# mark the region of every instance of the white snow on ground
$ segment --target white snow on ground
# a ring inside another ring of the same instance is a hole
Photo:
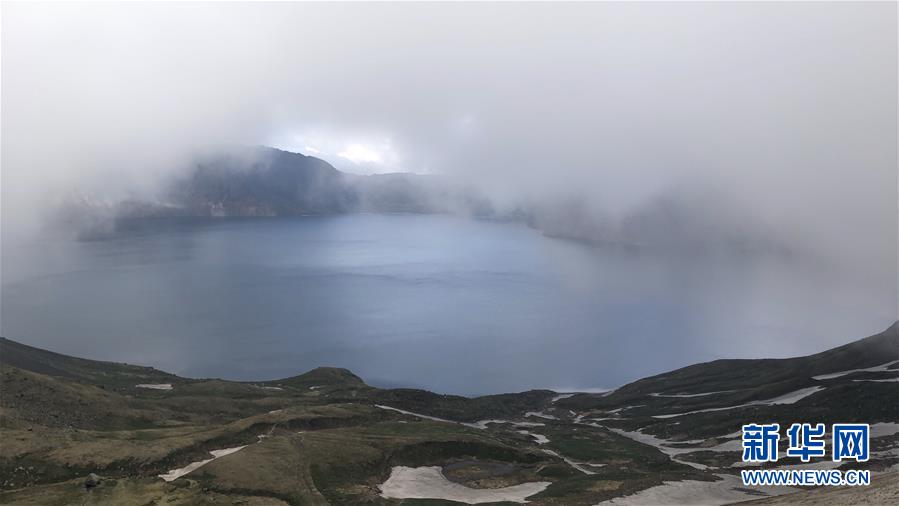
[[[547,414],[541,411],[539,412],[529,412],[525,413],[524,418],[530,417],[532,416],[547,419],[554,420],[558,420],[558,418],[552,415]]]
[[[514,427],[540,427],[545,426],[545,423],[533,422],[523,422],[506,420],[496,419],[489,419],[487,420],[482,420],[472,423],[458,422],[462,425],[479,429],[486,429],[491,424],[510,424]]]
[[[598,394],[601,396],[606,396],[617,390],[617,388],[593,387],[582,388],[566,387],[552,387],[546,389],[563,394]]]
[[[895,378],[885,379],[862,379],[852,380],[855,382],[899,382],[899,377]]]
[[[876,423],[870,425],[870,437],[873,438],[884,437],[893,435],[899,433],[899,423]]]
[[[717,394],[722,393],[727,393],[736,391],[734,390],[726,390],[724,391],[720,391],[710,392],[691,394],[671,394],[651,393],[647,395],[655,397],[676,398],[687,398],[705,396]]]
[[[283,389],[283,388],[275,386],[262,386],[259,388],[270,390],[275,390],[282,391]]]
[[[212,458],[191,463],[182,468],[171,470],[167,473],[159,475],[158,476],[167,482],[172,481],[185,475],[190,473],[214,460],[236,452],[246,447],[247,446],[240,446],[231,448],[210,451]]]
[[[699,451],[726,452],[742,452],[742,439],[729,439],[743,435],[741,430],[733,433],[718,437],[719,440],[725,439],[725,441],[714,446],[705,447],[699,446],[680,447],[670,446],[675,444],[682,445],[699,445],[706,440],[695,440],[677,441],[667,440],[639,431],[628,431],[617,428],[607,427],[596,423],[586,422],[578,422],[584,425],[603,428],[620,435],[657,448],[675,461],[701,470],[710,469],[707,465],[678,459],[677,455]]]
[[[831,379],[850,374],[858,372],[880,372],[889,370],[888,368],[894,364],[899,363],[899,360],[895,360],[881,365],[868,368],[856,369],[843,371],[821,375],[813,376],[812,379],[821,380]]]
[[[597,473],[588,467],[601,467],[606,464],[592,464],[581,462],[575,461],[563,456],[552,450],[544,449],[543,452],[556,457],[560,458],[570,466],[575,469],[584,473],[588,475],[593,475]]]
[[[698,413],[710,412],[734,409],[751,406],[760,405],[792,404],[819,391],[824,390],[824,387],[818,386],[809,387],[792,392],[767,400],[754,401],[739,405],[725,407],[704,409],[680,413],[659,415],[653,415],[653,418],[660,418],[658,419],[670,418]]]
[[[474,489],[448,480],[443,474],[440,467],[422,467],[414,468],[402,466],[392,467],[390,478],[380,486],[382,497],[396,499],[441,499],[472,504],[507,501],[521,503],[527,503],[526,498],[543,491],[551,482],[533,482],[495,489]]]
[[[620,435],[651,446],[655,447],[670,457],[672,460],[701,470],[708,469],[707,465],[677,459],[676,456],[680,454],[703,450],[708,450],[708,448],[675,448],[667,445],[673,442],[671,442],[657,437],[653,435],[644,433],[640,431],[626,431],[622,429],[607,427],[608,430]]]
[[[479,429],[486,429],[489,424],[495,424],[514,423],[506,420],[492,419],[487,420],[481,420],[473,423],[469,423],[459,422],[460,424],[471,427]]]
[[[608,413],[619,414],[623,411],[639,407],[643,407],[646,405],[633,405],[631,406],[626,406],[607,411]]]
[[[478,429],[486,429],[488,424],[493,423],[510,423],[503,420],[484,420],[472,423],[459,422],[408,411],[383,405],[375,405],[375,407],[386,410],[392,411],[433,421],[456,424],[470,427]]]
[[[382,409],[396,412],[429,420],[447,423],[461,424],[463,423],[454,421],[431,416],[421,414],[382,405],[375,405],[375,407]],[[486,428],[486,424],[484,427],[480,427],[475,424],[466,424],[478,428]]]
[[[316,390],[322,388],[321,384],[316,386],[311,386],[310,385],[309,390]]]
[[[824,387],[820,386],[815,386],[802,389],[779,396],[768,400],[758,401],[754,401],[753,404],[769,405],[782,404],[792,404],[819,391],[824,390]]]
[[[551,403],[554,403],[560,400],[572,397],[575,394],[571,393],[568,393],[564,394],[560,394],[556,396],[551,399]]]
[[[275,414],[279,413],[283,411],[283,409],[277,409],[275,410],[269,411],[268,414]]]
[[[651,417],[661,419],[670,418],[699,413],[719,411],[734,409],[754,405],[750,403],[745,404],[718,408],[711,408],[680,413],[659,415],[654,415]]]
[[[446,423],[452,423],[482,430],[487,428],[488,424],[503,424],[508,423],[517,426],[528,427],[543,426],[543,423],[521,422],[515,422],[507,420],[492,419],[479,421],[472,423],[454,421],[408,411],[383,405],[375,405],[375,407],[382,409],[396,412],[429,420]]]
[[[886,450],[878,451],[874,451],[870,453],[878,459],[883,459],[890,458],[899,457],[899,447],[891,448]]]
[[[532,433],[526,430],[519,430],[518,433],[526,435],[533,437],[538,444],[542,444],[549,443],[549,439],[545,436],[540,434]]]
[[[172,390],[172,384],[168,383],[162,384],[140,384],[134,385],[138,388],[142,388],[160,390]]]
[[[632,495],[622,497],[599,503],[601,505],[651,505],[674,504],[688,504],[694,506],[714,506],[755,499],[759,496],[740,490],[749,488],[771,495],[780,495],[796,491],[795,488],[783,486],[757,487],[744,487],[739,476],[719,474],[721,480],[714,482],[710,482],[690,480],[675,482],[665,482],[661,485],[643,490]]]

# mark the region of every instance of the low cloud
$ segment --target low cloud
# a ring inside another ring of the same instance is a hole
[[[361,173],[402,171],[445,174],[482,189],[499,207],[528,202],[582,202],[588,215],[616,222],[671,194],[681,195],[711,221],[759,223],[802,247],[866,269],[871,275],[896,277],[896,4],[888,3],[752,3],[396,4],[303,3],[15,4],[2,6],[2,202],[4,236],[34,227],[41,207],[73,190],[116,198],[150,193],[196,159],[197,152],[226,144],[265,144],[317,154],[344,171]]]

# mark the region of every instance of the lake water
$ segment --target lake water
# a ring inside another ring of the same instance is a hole
[[[445,393],[478,394],[541,388],[572,389],[612,387],[640,377],[715,358],[785,356],[813,353],[884,329],[896,313],[895,282],[876,287],[795,258],[638,254],[547,238],[525,226],[442,216],[388,215],[347,215],[285,219],[224,220],[205,224],[182,223],[88,243],[46,238],[26,244],[3,244],[0,331],[6,337],[67,354],[150,365],[186,376],[254,380],[291,376],[321,365],[348,367],[373,385],[421,387]]]

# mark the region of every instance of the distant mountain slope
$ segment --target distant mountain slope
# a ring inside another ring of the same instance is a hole
[[[348,186],[345,175],[323,160],[313,157],[259,146],[237,153],[230,153],[202,161],[183,179],[179,180],[173,185],[169,196],[175,204],[183,207],[188,214],[200,216],[275,216],[309,214],[329,214],[346,212],[356,207],[358,197]]]
[[[430,413],[462,421],[482,419],[490,416],[511,415],[527,409],[537,409],[545,404],[555,393],[547,390],[485,396],[476,398],[439,394],[417,389],[380,389],[367,385],[364,380],[347,369],[334,367],[319,367],[296,376],[268,381],[242,382],[214,379],[199,379],[185,378],[149,367],[73,357],[33,347],[5,338],[0,337],[0,367],[13,368],[60,380],[69,380],[119,391],[144,392],[148,390],[135,390],[136,385],[170,384],[176,392],[229,394],[238,395],[245,393],[248,386],[276,392],[297,392],[301,394],[323,394],[335,400],[343,398],[356,401],[366,399],[374,403],[387,403],[399,408]]]
[[[488,199],[473,188],[457,184],[442,176],[403,173],[360,175],[341,172],[322,159],[262,146],[231,149],[204,157],[165,185],[165,189],[157,195],[114,201],[78,194],[71,195],[53,212],[53,223],[63,225],[81,239],[100,239],[141,226],[140,220],[166,218],[207,218],[327,215],[362,212],[381,213],[454,213],[471,216],[496,216]]]
[[[138,383],[163,383],[182,380],[178,377],[151,367],[144,367],[121,363],[98,361],[73,357],[33,347],[0,337],[0,366],[9,366],[40,374],[95,384],[124,383],[131,385]]]
[[[708,394],[717,392],[716,397],[727,395],[732,398],[743,401],[768,398],[795,390],[800,386],[815,386],[826,378],[817,381],[814,377],[842,371],[869,368],[899,360],[899,324],[895,323],[881,333],[835,348],[807,356],[783,359],[723,359],[689,366],[669,372],[645,378],[620,387],[610,394],[583,396],[577,400],[583,406],[592,399],[602,406],[649,396],[659,399],[680,399],[680,403],[694,403],[698,405],[708,401]],[[899,373],[899,364],[891,364],[889,368]],[[848,375],[842,379],[854,379]],[[573,403],[574,399],[565,402]]]
[[[354,212],[394,212],[417,213],[455,212],[484,215],[493,213],[488,201],[471,188],[462,188],[439,176],[402,173],[360,175],[341,172],[325,161],[318,158],[267,147],[254,147],[230,152],[202,160],[186,176],[174,182],[165,198],[191,216],[289,216],[309,214],[334,214]]]
[[[616,395],[623,395],[653,392],[664,393],[694,393],[707,392],[710,384],[720,389],[751,388],[805,376],[809,377],[839,371],[877,366],[893,360],[899,360],[899,324],[894,324],[881,333],[835,348],[807,356],[784,359],[725,359],[693,365],[670,372],[642,379],[617,389]]]

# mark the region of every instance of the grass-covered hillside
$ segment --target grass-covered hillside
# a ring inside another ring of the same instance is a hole
[[[688,484],[738,502],[791,490],[750,490],[733,483],[739,470],[739,426],[749,421],[865,421],[874,424],[873,458],[865,467],[887,473],[899,463],[899,343],[895,325],[881,334],[811,356],[786,360],[720,361],[697,365],[631,383],[611,393],[564,395],[546,390],[468,398],[408,389],[377,389],[345,369],[321,368],[291,378],[256,383],[183,378],[150,368],[69,357],[0,338],[0,504],[434,504],[491,497],[509,501],[526,500],[535,504],[595,504],[615,498],[664,491],[674,483]],[[440,471],[429,480],[403,481],[401,471],[424,473],[429,467]]]

